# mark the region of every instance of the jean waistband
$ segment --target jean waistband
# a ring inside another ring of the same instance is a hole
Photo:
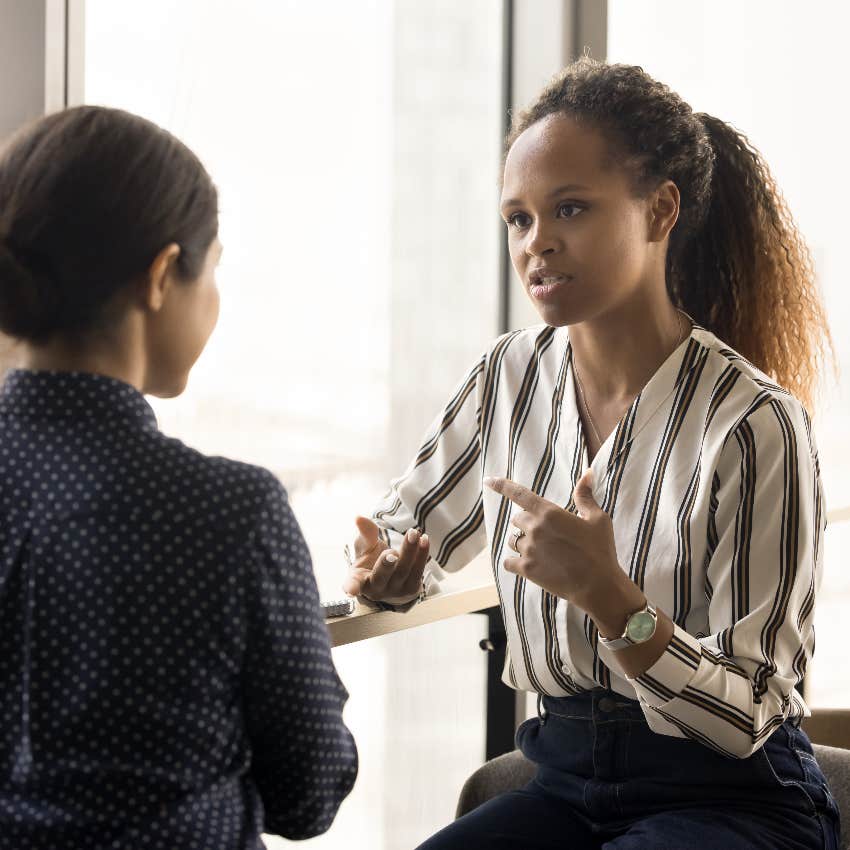
[[[598,688],[565,697],[554,697],[538,693],[537,708],[538,717],[544,722],[550,715],[565,719],[575,719],[594,720],[598,722],[620,720],[636,720],[645,722],[645,718],[639,702],[609,689]]]

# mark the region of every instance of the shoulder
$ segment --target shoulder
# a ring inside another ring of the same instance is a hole
[[[749,390],[753,397],[769,396],[773,398],[790,399],[797,400],[789,391],[778,384],[756,366],[712,333],[700,327],[696,327],[691,337],[704,348],[707,360],[718,370],[728,371],[735,374]]]
[[[539,324],[501,334],[491,343],[484,356],[485,367],[489,370],[506,366],[525,367],[531,358],[545,358],[563,355],[569,340],[567,329],[554,327],[544,324]]]
[[[270,511],[281,513],[288,507],[286,491],[276,476],[266,468],[220,456],[207,455],[187,445],[180,440],[158,433],[155,450],[159,460],[155,474],[158,479],[158,488],[164,499],[180,505],[188,513],[197,513],[207,516],[210,521],[229,526],[253,523],[259,516]]]
[[[727,440],[742,430],[751,431],[759,442],[774,441],[779,445],[791,438],[803,436],[812,445],[811,417],[799,399],[735,350],[707,330],[696,326],[691,338],[701,346],[699,354],[704,361],[704,376],[709,414],[716,418],[718,427],[727,432]]]

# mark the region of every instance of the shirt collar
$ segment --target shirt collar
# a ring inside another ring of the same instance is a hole
[[[158,428],[154,411],[139,391],[129,384],[111,377],[90,373],[14,369],[8,373],[0,394],[0,414],[37,419],[72,419],[125,420],[153,430]]]
[[[673,351],[652,376],[624,414],[619,424],[605,441],[594,459],[592,466],[608,472],[617,458],[657,416],[673,393],[679,392],[695,368],[704,364],[708,351],[700,338],[707,332],[689,317],[691,327],[689,336]],[[569,408],[578,416],[578,400],[575,393],[571,344],[568,340],[567,358],[569,358],[570,372],[566,390]]]

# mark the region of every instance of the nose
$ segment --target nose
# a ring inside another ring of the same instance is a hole
[[[538,220],[529,231],[525,249],[528,256],[539,257],[549,255],[558,251],[562,246],[558,236],[551,227]]]

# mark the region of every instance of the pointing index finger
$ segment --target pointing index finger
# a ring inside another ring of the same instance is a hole
[[[487,477],[482,483],[504,496],[525,510],[531,512],[541,505],[545,500],[525,486],[505,478]]]

